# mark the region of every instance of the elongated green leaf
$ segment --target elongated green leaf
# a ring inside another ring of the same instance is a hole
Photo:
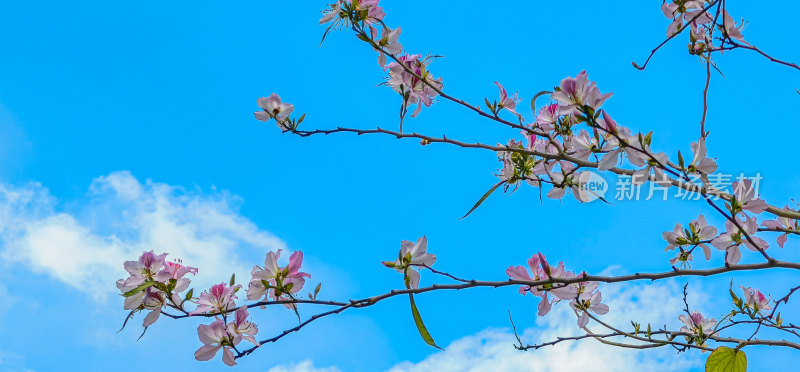
[[[535,102],[540,96],[553,93],[554,92],[548,91],[541,91],[535,95],[534,96],[531,100],[531,108],[534,116],[537,115],[536,109]]]
[[[158,282],[153,281],[149,281],[144,283],[129,291],[122,294],[123,297],[129,297],[134,295],[145,290],[145,289],[150,287],[158,283]]]
[[[746,372],[747,368],[747,359],[745,353],[740,350],[736,350],[726,347],[719,347],[710,354],[707,360],[705,368],[706,372]]]
[[[466,214],[462,217],[460,219],[466,218],[468,216],[482,204],[498,187],[507,182],[508,181],[502,180],[504,181],[501,181],[496,184],[484,194]]]
[[[441,350],[445,350],[435,344],[435,342],[424,324],[422,320],[421,316],[417,307],[414,300],[413,294],[409,293],[410,302],[411,306],[412,313],[415,323],[420,334],[424,341],[429,345]]]

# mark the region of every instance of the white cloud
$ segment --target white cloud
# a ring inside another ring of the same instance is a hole
[[[95,179],[89,189],[86,201],[59,204],[41,184],[33,183],[19,187],[0,184],[0,242],[5,247],[0,254],[7,262],[21,262],[35,272],[47,274],[100,300],[115,291],[114,281],[127,275],[122,266],[123,261],[135,259],[144,251],[168,252],[170,259],[181,258],[185,264],[201,268],[195,284],[202,285],[227,280],[232,272],[236,272],[239,279],[247,276],[251,264],[240,259],[240,253],[261,257],[269,250],[285,249],[285,245],[281,240],[262,230],[238,212],[238,199],[226,192],[190,190],[150,181],[142,183],[125,170]],[[63,204],[75,206],[69,212],[57,211],[56,207]]]
[[[340,372],[339,368],[333,367],[327,367],[321,368],[315,367],[311,360],[305,360],[298,363],[292,363],[273,367],[265,372]]]
[[[461,338],[451,343],[444,351],[433,354],[418,363],[407,361],[392,367],[389,372],[406,372],[429,371],[445,372],[454,371],[536,372],[599,371],[631,372],[636,371],[665,371],[684,370],[700,365],[698,353],[676,355],[674,349],[666,347],[653,350],[632,350],[609,346],[589,339],[523,352],[517,350],[512,346],[517,340],[508,329],[487,329],[477,334]],[[630,321],[651,322],[655,329],[664,324],[675,326],[683,305],[680,294],[681,289],[673,282],[657,284],[604,286],[603,294],[612,310],[603,320],[624,329],[631,329]],[[565,304],[560,304],[546,317],[537,318],[537,328],[526,329],[520,336],[525,343],[552,341],[558,336],[579,335],[575,316]],[[590,329],[601,333],[601,328],[590,324]],[[695,299],[690,297],[691,303],[700,303]],[[521,317],[515,319],[519,325]]]

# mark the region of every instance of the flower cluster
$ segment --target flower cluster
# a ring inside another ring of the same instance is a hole
[[[276,301],[283,299],[286,300],[294,300],[293,294],[299,292],[303,287],[305,283],[305,278],[310,278],[310,274],[299,271],[302,265],[303,257],[303,253],[300,251],[295,252],[290,256],[288,265],[284,267],[280,267],[277,262],[281,254],[281,250],[267,253],[263,268],[256,265],[251,272],[251,279],[248,286],[247,295],[248,300],[258,301],[267,296]],[[294,308],[295,304],[290,302],[283,304],[288,308]]]
[[[430,267],[436,262],[436,256],[432,254],[427,253],[427,239],[424,235],[414,243],[410,241],[402,240],[398,258],[394,261],[386,261],[382,262],[383,265],[404,274],[404,281],[407,288],[419,288],[420,275],[418,271],[419,267]]]
[[[609,170],[626,160],[637,168],[632,175],[633,185],[640,185],[650,180],[664,186],[671,185],[673,181],[667,173],[667,169],[676,175],[680,172],[700,173],[716,166],[713,160],[706,158],[704,140],[699,140],[702,146],[696,147],[695,160],[688,166],[676,166],[670,163],[666,153],[651,151],[652,134],[632,133],[630,129],[621,125],[606,111],[601,108],[605,101],[611,97],[613,93],[602,93],[586,72],[582,70],[577,76],[564,78],[549,96],[551,101],[540,109],[532,124],[526,124],[522,133],[526,142],[511,140],[505,146],[509,151],[499,151],[498,156],[503,165],[497,177],[506,183],[506,189],[510,186],[518,187],[518,182],[525,181],[536,188],[546,183],[553,186],[547,194],[548,198],[561,199],[571,190],[576,199],[582,202],[594,200],[600,197],[584,187],[591,175],[582,169],[585,162],[595,161],[597,170]],[[520,123],[525,122],[516,110],[517,94],[511,95],[498,83],[500,90],[500,102],[485,102],[495,115],[501,108],[520,116]]]
[[[143,253],[137,261],[124,261],[124,268],[131,275],[126,279],[117,280],[116,285],[124,298],[124,310],[131,310],[131,315],[136,312],[146,310],[151,311],[144,319],[143,326],[148,327],[158,320],[163,306],[167,305],[181,310],[184,302],[179,294],[187,289],[192,280],[184,276],[189,273],[196,275],[198,269],[182,265],[180,262],[167,262],[165,258],[167,254],[156,255],[152,250]]]
[[[576,274],[565,269],[563,262],[560,262],[554,269],[540,252],[527,261],[528,269],[522,266],[511,266],[505,270],[510,279],[529,282],[538,282],[543,281],[548,283],[533,286],[524,285],[519,288],[519,292],[524,295],[529,292],[533,295],[541,298],[538,308],[538,316],[545,316],[551,309],[553,304],[562,300],[567,301],[578,315],[578,326],[583,329],[589,322],[589,311],[602,315],[609,311],[609,307],[602,303],[602,295],[598,289],[599,283],[595,282],[577,281],[567,284],[561,283],[561,281],[572,280],[585,276],[585,273]]]

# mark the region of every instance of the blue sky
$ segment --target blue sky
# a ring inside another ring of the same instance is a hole
[[[36,1],[6,2],[0,15],[0,213],[3,268],[0,277],[0,333],[12,336],[0,338],[0,371],[135,370],[157,363],[183,370],[219,370],[220,362],[196,363],[191,355],[198,346],[194,321],[159,321],[139,342],[137,324],[115,334],[124,317],[121,300],[114,295],[113,280],[124,275],[121,265],[109,266],[116,254],[133,260],[141,248],[185,253],[184,262],[201,266],[197,284],[226,280],[230,270],[244,271],[271,249],[303,250],[313,282],[323,281],[322,297],[336,299],[364,297],[402,286],[401,277],[378,263],[395,257],[399,241],[426,235],[440,269],[475,278],[503,280],[506,266],[521,264],[538,250],[578,271],[623,273],[669,269],[661,233],[711,210],[702,203],[677,200],[580,204],[572,200],[538,202],[538,191],[527,187],[509,196],[494,195],[470,218],[457,220],[493,182],[498,163],[493,153],[379,137],[339,135],[303,139],[281,134],[274,125],[253,120],[257,98],[276,92],[307,116],[304,127],[395,127],[399,97],[385,86],[374,52],[345,32],[334,32],[318,47],[324,27],[316,25],[326,1],[221,3],[184,1],[141,3]],[[685,38],[668,43],[644,72],[631,68],[631,61],[642,61],[664,35],[668,22],[658,9],[660,2],[576,2],[567,10],[555,2],[513,1],[498,5],[475,1],[439,2],[383,0],[389,26],[403,26],[401,41],[409,52],[445,55],[430,67],[449,93],[474,103],[496,98],[495,80],[526,99],[585,69],[602,90],[615,93],[604,106],[619,122],[638,131],[655,131],[653,148],[673,155],[697,139],[704,68],[685,52]],[[616,353],[591,345],[537,351],[517,358],[508,338],[508,309],[533,340],[547,329],[575,321],[564,314],[536,320],[536,303],[510,288],[418,296],[424,319],[440,345],[453,345],[451,354],[436,354],[418,338],[404,298],[322,321],[240,362],[241,371],[311,371],[312,366],[333,371],[424,370],[468,354],[551,366],[603,355],[620,371],[642,362],[665,370],[695,368],[704,356]],[[717,59],[726,77],[713,76],[709,100],[709,151],[725,172],[763,175],[762,196],[773,205],[790,204],[800,179],[792,154],[796,136],[772,128],[797,122],[790,109],[799,104],[800,73],[738,50]],[[731,14],[748,19],[747,40],[785,60],[800,61],[793,24],[800,4],[785,1],[780,11],[745,2],[729,2]],[[405,123],[405,129],[490,144],[518,135],[443,101]],[[656,317],[676,326],[680,303],[673,301],[683,282],[679,280],[648,289],[640,286],[617,287],[620,325],[664,300]],[[697,307],[718,315],[727,312],[725,293],[730,277],[691,282]],[[779,298],[799,276],[786,271],[767,275],[737,274],[735,282],[759,287]],[[790,352],[751,348],[751,365],[789,371]],[[276,308],[255,315],[263,336],[292,324],[293,315]],[[785,249],[773,251],[782,259],[800,259],[791,238]],[[722,260],[715,251],[715,260],[697,267],[717,266]],[[759,257],[745,252],[745,261],[756,262]]]

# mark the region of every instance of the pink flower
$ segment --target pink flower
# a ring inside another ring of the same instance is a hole
[[[226,330],[227,328],[222,319],[218,319],[209,325],[199,325],[197,331],[200,340],[204,345],[195,352],[195,359],[199,361],[207,361],[214,357],[221,348],[223,349],[223,362],[230,367],[236,364],[232,350],[232,346],[234,346],[242,340],[238,337],[232,337]]]
[[[282,250],[267,253],[265,260],[264,268],[255,266],[252,271],[247,293],[248,300],[258,300],[267,295],[274,300],[278,300],[285,295],[291,299],[291,294],[296,293],[302,289],[305,282],[305,278],[309,278],[310,274],[298,271],[302,265],[303,255],[302,251],[296,251],[290,256],[289,263],[286,267],[282,268],[278,265],[277,261],[282,251]],[[288,308],[292,308],[294,304],[288,303],[283,305]]]
[[[257,120],[267,122],[275,118],[278,127],[283,131],[291,129],[287,125],[286,127],[285,121],[294,110],[294,106],[290,104],[282,102],[280,97],[275,92],[268,97],[264,97],[258,98],[257,103],[262,110],[254,113]]]
[[[162,270],[154,276],[155,280],[160,282],[167,283],[171,280],[175,280],[175,286],[172,291],[179,293],[187,289],[191,282],[189,278],[183,277],[187,274],[191,273],[192,275],[196,275],[199,269],[183,265],[179,262],[166,262]]]
[[[723,10],[724,35],[728,36],[733,39],[737,40],[745,44],[750,45],[744,39],[742,34],[742,30],[746,27],[746,22],[742,21],[737,28],[734,20],[727,11]]]
[[[707,152],[705,142],[705,138],[701,138],[696,142],[691,144],[690,146],[694,154],[694,157],[688,168],[689,172],[698,172],[704,174],[710,174],[717,170],[717,163],[712,159],[707,157]]]
[[[399,252],[398,257],[394,262],[390,261],[386,261],[382,262],[384,266],[395,269],[397,271],[406,275],[407,285],[410,288],[419,288],[420,275],[416,267],[423,266],[431,267],[436,262],[436,256],[432,254],[427,253],[427,239],[424,235],[414,243],[404,240],[401,243],[401,248]]]
[[[258,332],[258,328],[256,324],[247,320],[249,314],[247,306],[241,306],[235,313],[235,319],[227,325],[227,333],[236,337],[240,337],[256,345],[260,345],[254,337]]]
[[[165,303],[165,293],[150,287],[145,290],[145,296],[143,302],[143,309],[150,310],[150,313],[145,318],[143,322],[143,327],[148,327],[156,322],[160,315],[162,307]]]
[[[556,102],[545,106],[540,109],[537,116],[535,120],[535,125],[544,131],[548,132],[554,129],[554,126],[558,119],[561,115],[559,111],[559,106]]]
[[[339,0],[332,4],[329,9],[323,12],[323,17],[320,19],[319,24],[327,23],[335,19],[334,26],[338,24],[340,21],[357,23],[363,21],[369,25],[380,22],[385,16],[382,8],[378,6],[379,0],[362,0],[353,2],[352,0]]]
[[[642,169],[635,171],[631,179],[633,185],[641,185],[650,179],[650,170],[653,169],[655,183],[656,183],[662,186],[670,186],[671,184],[670,180],[666,175],[660,165],[664,165],[667,164],[668,159],[665,153],[661,152],[660,153],[652,154],[652,158],[646,159],[646,167]]]
[[[130,277],[124,281],[123,285],[127,287],[135,287],[143,283],[148,280],[153,280],[153,278],[164,265],[164,260],[167,254],[155,255],[152,250],[142,254],[138,261],[124,261],[124,269],[130,274]]]
[[[548,263],[545,258],[540,252],[530,258],[527,262],[529,268],[532,276],[524,266],[512,266],[506,269],[506,273],[510,279],[524,281],[539,281],[553,279],[571,279],[575,277],[572,273],[565,270],[562,261],[554,270]],[[547,284],[542,286],[533,287],[525,285],[519,287],[519,292],[523,295],[529,292],[533,295],[541,298],[538,308],[538,316],[545,316],[551,309],[553,304],[563,299],[570,300],[578,296],[578,284],[563,285],[561,284]],[[551,300],[547,293],[551,293],[556,297]]]
[[[234,300],[238,298],[235,294],[241,287],[241,285],[236,285],[231,287],[226,283],[221,283],[211,287],[209,291],[204,291],[200,296],[198,300],[198,307],[189,314],[199,314],[209,312],[214,312],[225,313],[237,307],[236,306]]]
[[[748,308],[750,308],[757,312],[764,310],[768,310],[772,309],[770,302],[772,300],[766,296],[757,289],[754,289],[749,287],[739,286],[744,291],[745,297],[744,305]]]
[[[785,217],[779,217],[774,220],[768,220],[763,222],[762,225],[767,228],[777,230],[783,231],[787,231],[786,233],[781,235],[777,238],[777,242],[780,247],[783,248],[789,236],[789,232],[794,231],[800,231],[800,223],[796,220]],[[790,210],[787,205],[783,210]]]
[[[520,99],[518,96],[518,93],[515,92],[512,96],[508,96],[508,95],[505,89],[500,83],[496,81],[495,83],[498,87],[500,91],[500,101],[497,106],[502,109],[506,109],[507,110],[515,115],[520,116],[515,110],[517,103]]]
[[[403,51],[403,47],[398,41],[401,32],[401,28],[391,29],[384,27],[383,29],[381,38],[374,41],[385,51],[392,54],[398,54]],[[378,63],[382,68],[386,69],[385,65],[387,61],[386,56],[383,52],[379,51]],[[375,29],[373,29],[373,39],[377,37]]]
[[[602,315],[608,313],[609,309],[608,305],[602,303],[601,291],[590,292],[592,291],[584,291],[586,292],[581,292],[578,298],[571,301],[570,304],[572,308],[580,313],[577,324],[578,324],[579,328],[583,328],[588,324],[589,318],[588,312],[591,311],[597,314]],[[597,283],[593,283],[595,288]]]
[[[742,221],[739,217],[736,217],[736,221],[743,229],[740,230],[734,223],[729,220],[725,222],[727,232],[720,235],[712,240],[711,244],[718,249],[722,250],[726,250],[726,264],[731,265],[737,264],[741,258],[741,253],[738,246],[743,243],[750,249],[754,251],[762,250],[766,250],[769,246],[767,242],[759,238],[752,235],[758,231],[758,225],[757,220],[753,217],[747,217],[746,221]],[[750,237],[756,245],[754,245],[746,238],[745,234],[750,236]]]
[[[417,106],[411,117],[416,117],[421,110],[422,106],[428,107],[433,103],[433,99],[438,93],[431,86],[441,89],[442,87],[441,78],[435,80],[428,70],[428,65],[430,62],[430,57],[420,60],[421,55],[412,55],[406,54],[398,57],[400,63],[392,62],[387,65],[389,69],[389,78],[387,84],[394,90],[406,99],[408,105],[416,104]],[[411,70],[413,74],[406,70]]]
[[[583,71],[575,78],[569,77],[562,80],[557,91],[551,94],[551,98],[559,102],[560,106],[560,113],[564,115],[580,113],[585,105],[596,111],[613,93],[601,94],[596,86],[595,82],[589,81],[587,72]]]
[[[704,243],[716,237],[717,232],[716,228],[708,225],[702,213],[696,220],[691,222],[688,229],[683,229],[682,224],[677,224],[672,232],[665,232],[661,235],[668,243],[665,251],[672,250],[680,246],[691,245],[695,245],[699,246],[703,249],[706,260],[710,259],[711,253],[711,249]]]
[[[717,322],[715,318],[708,319],[703,317],[699,312],[695,311],[690,314],[690,316],[680,315],[679,319],[685,326],[680,329],[683,332],[690,333],[704,338],[712,335]]]
[[[733,183],[733,195],[737,198],[734,207],[737,210],[746,210],[755,213],[762,213],[767,209],[767,205],[764,200],[758,198],[753,187],[751,180],[742,180],[741,182],[737,181]]]

